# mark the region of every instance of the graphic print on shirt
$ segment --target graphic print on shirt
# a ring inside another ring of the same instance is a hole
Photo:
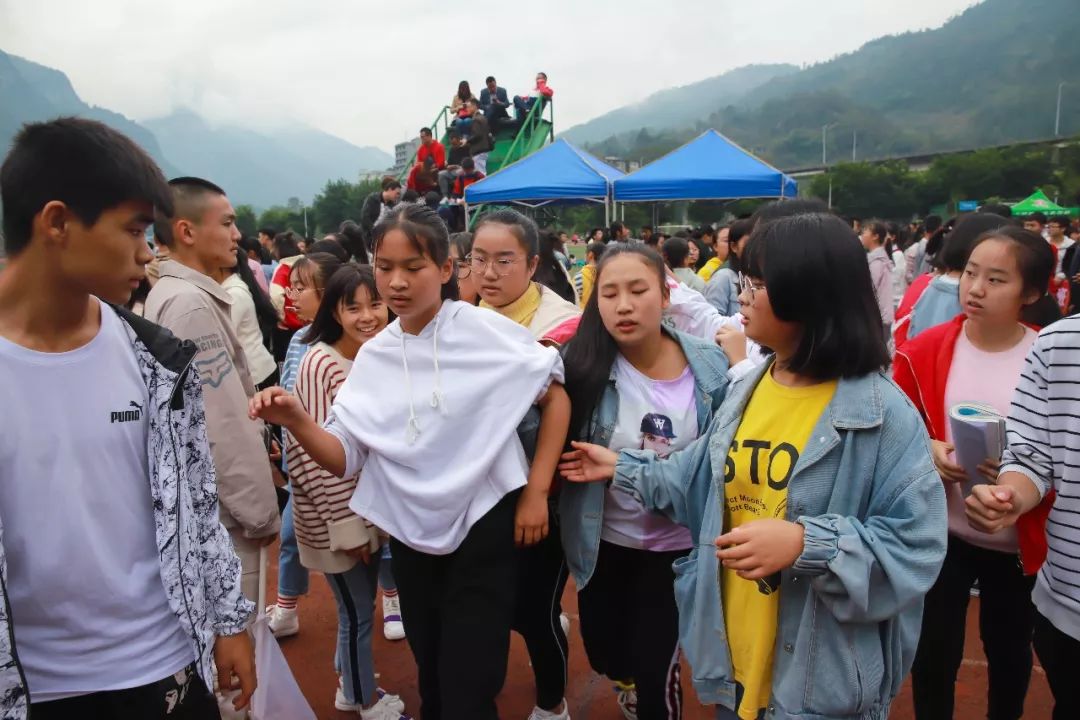
[[[640,450],[653,450],[659,458],[667,458],[673,451],[673,441],[677,439],[673,429],[673,424],[670,418],[660,413],[648,413],[642,418],[640,426],[641,436]]]
[[[134,401],[129,402],[129,408],[134,408],[121,411],[110,411],[110,423],[138,422],[141,418],[142,406]]]
[[[799,456],[799,450],[789,442],[778,443],[774,448],[771,441],[750,439],[742,442],[744,453],[749,449],[748,472],[750,483],[757,486],[764,483],[778,494],[763,493],[755,497],[742,493],[727,500],[730,510],[742,514],[744,518],[749,514],[754,519],[767,518],[784,519],[786,510],[786,490]],[[725,465],[725,484],[731,483],[735,479],[736,467],[735,457],[739,456],[740,440],[734,438]],[[759,592],[768,596],[779,589],[782,573],[778,572],[756,581]]]
[[[213,388],[218,388],[233,369],[233,365],[226,350],[223,350],[209,359],[197,360],[195,364],[199,371],[200,376],[204,385],[208,385]]]

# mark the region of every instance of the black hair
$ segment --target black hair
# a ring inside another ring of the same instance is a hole
[[[3,207],[3,232],[6,252],[13,257],[28,247],[32,237],[34,217],[51,201],[62,201],[84,225],[93,226],[104,212],[130,201],[144,201],[153,206],[155,213],[173,214],[172,195],[159,168],[146,152],[129,138],[99,122],[71,117],[66,117],[46,122],[25,124],[17,134],[0,170],[0,201]]]
[[[167,214],[159,211],[155,213],[154,232],[155,240],[168,248],[174,244],[172,221],[176,218],[182,218],[194,221],[200,219],[203,208],[202,201],[208,195],[226,196],[225,191],[219,186],[202,178],[186,176],[172,179],[168,181],[173,201],[173,211]]]
[[[471,253],[473,240],[473,232],[464,231],[454,233],[449,236],[449,241],[458,251],[459,257],[463,260]]]
[[[343,243],[339,235],[335,233],[313,243],[308,246],[308,253],[328,253],[335,256],[343,263],[349,262],[350,254]]]
[[[404,204],[393,210],[376,225],[373,231],[373,248],[375,260],[378,256],[378,248],[389,230],[400,230],[418,252],[429,257],[437,266],[442,267],[449,258],[449,235],[447,227],[436,211],[424,205]],[[459,296],[456,272],[450,274],[450,279],[442,285],[441,295],[443,299],[457,300]]]
[[[431,128],[427,127],[422,127],[420,130],[420,135],[426,135],[424,134],[431,136],[432,132]]]
[[[646,230],[652,231],[655,229],[650,225],[644,225],[641,227],[642,233]]]
[[[126,309],[133,310],[136,304],[144,304],[152,288],[148,277],[143,277],[139,284],[135,289],[125,306]]]
[[[496,80],[494,76],[488,76],[485,80],[485,84],[493,82],[497,81]]]
[[[498,224],[506,226],[518,241],[525,253],[528,261],[540,254],[540,240],[538,227],[532,219],[512,209],[502,209],[483,215],[474,228],[474,236],[487,224]]]
[[[879,309],[874,293],[865,251],[849,225],[831,213],[803,213],[762,223],[755,228],[742,259],[745,274],[764,282],[773,313],[782,321],[800,324],[802,336],[787,366],[787,370],[818,380],[855,377],[882,370],[890,361]]]
[[[970,245],[965,265],[977,246],[989,240],[1005,240],[1013,252],[1023,283],[1024,292],[1036,292],[1043,294],[1048,286],[1055,269],[1054,253],[1049,243],[1038,234],[1013,225],[1005,225],[996,229],[981,233]]]
[[[1010,207],[1002,203],[990,203],[983,206],[979,209],[979,212],[998,215],[1005,218],[1012,218],[1012,211]]]
[[[278,321],[277,311],[266,293],[257,282],[249,265],[245,249],[237,248],[237,261],[232,271],[239,276],[248,288],[254,303],[258,323],[265,343],[270,339]]]
[[[621,241],[621,235],[625,226],[622,222],[615,221],[609,226],[610,239],[617,241]]]
[[[273,228],[268,226],[263,227],[258,229],[256,234],[266,235],[272,239],[277,234],[277,230]]]
[[[425,193],[423,200],[424,204],[433,209],[437,209],[441,201],[442,197],[438,191],[432,190]]]
[[[1045,328],[1063,317],[1060,307],[1053,297],[1044,292],[1036,302],[1023,308],[1021,312],[1021,321],[1039,328]]]
[[[702,235],[698,233],[698,236],[690,238],[689,242],[694,244],[698,250],[698,258],[694,266],[692,266],[695,271],[700,270],[711,258],[715,257],[715,253],[711,246],[707,245],[704,240]],[[701,231],[694,231],[699,233]]]
[[[941,260],[945,271],[958,272],[963,270],[976,240],[985,232],[998,229],[1006,225],[1007,221],[996,215],[984,213],[973,213],[962,218],[955,226],[945,239],[941,252]]]
[[[885,222],[878,219],[872,219],[861,223],[861,230],[865,231],[869,230],[872,234],[876,235],[880,244],[885,247],[888,231],[888,227]]]
[[[340,266],[326,283],[317,313],[301,339],[306,344],[310,345],[320,342],[332,345],[340,340],[345,331],[335,316],[339,306],[352,300],[359,288],[366,287],[372,300],[380,300],[376,285],[373,271],[371,265],[361,265],[349,262]]]
[[[689,242],[682,238],[673,238],[665,243],[661,249],[661,253],[666,261],[667,266],[673,269],[678,269],[686,266],[686,261],[689,255]]]
[[[475,160],[470,156],[462,159],[461,164],[462,169],[466,171],[471,171],[475,170]]]
[[[749,218],[754,226],[787,217],[803,214],[832,214],[825,203],[818,199],[811,198],[809,199],[786,199],[773,201],[760,206]]]
[[[599,231],[602,235],[601,241],[603,240],[603,236],[605,232],[604,228],[599,227],[595,227],[590,230],[588,235],[587,242],[593,242],[593,238],[595,234]]]
[[[595,262],[599,263],[599,262],[605,253],[607,246],[602,242],[590,242],[586,248],[586,254],[592,253]]]
[[[1047,217],[1043,212],[1037,211],[1026,216],[1023,220],[1032,220],[1036,221],[1045,226],[1047,223]]]
[[[598,306],[599,291],[594,291],[586,303],[577,332],[565,346],[563,353],[566,376],[565,388],[571,399],[570,439],[584,437],[590,419],[608,382],[611,370],[619,351],[617,343],[604,325]],[[658,253],[650,247],[640,244],[618,243],[606,248],[596,271],[596,284],[598,288],[604,267],[621,255],[635,255],[655,270],[661,293],[666,297],[668,292],[664,262]]]
[[[404,203],[415,203],[419,202],[420,198],[419,194],[416,190],[408,189],[402,197]]]
[[[258,255],[258,261],[263,265],[268,265],[272,263],[272,259],[269,253],[256,238],[248,236],[242,238],[240,242],[240,247],[244,249],[247,253],[253,252]]]
[[[274,248],[274,252],[279,260],[303,254],[300,249],[299,244],[300,237],[294,232],[290,230],[276,235],[273,240]]]
[[[546,82],[548,79],[548,77],[546,73],[544,72],[538,72],[537,74],[543,77]]]
[[[545,286],[570,303],[576,303],[576,298],[573,286],[568,278],[563,266],[555,255],[555,247],[559,237],[555,232],[548,230],[541,233],[539,237],[539,262],[533,280]]]
[[[457,98],[463,101],[469,101],[472,97],[472,93],[468,81],[463,80],[459,82]]]
[[[347,251],[361,264],[369,264],[369,258],[363,230],[354,220],[345,220],[340,224],[338,234],[342,243]]]
[[[302,279],[306,278],[305,284],[313,285],[320,293],[324,292],[326,284],[330,278],[344,263],[337,257],[328,253],[315,253],[298,258],[290,270],[290,279],[293,274],[297,274]]]
[[[1068,231],[1071,224],[1070,216],[1064,215],[1052,215],[1047,220],[1047,224],[1056,224],[1062,226]]]
[[[727,261],[727,265],[733,272],[737,273],[741,271],[743,262],[736,249],[736,245],[742,238],[750,235],[754,228],[754,220],[751,218],[746,218],[737,220],[730,225],[728,239],[729,253]]]
[[[384,177],[381,186],[383,192],[402,188],[401,183],[396,178],[390,177]]]
[[[943,226],[943,220],[941,216],[936,214],[931,214],[925,218],[923,223],[925,234],[932,235],[938,231]]]

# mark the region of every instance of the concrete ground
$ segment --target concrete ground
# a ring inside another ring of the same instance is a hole
[[[336,711],[333,702],[337,680],[333,667],[337,617],[334,601],[324,578],[314,572],[311,577],[311,593],[300,600],[300,634],[281,640],[281,647],[306,697],[320,720],[343,720],[357,715]],[[578,624],[576,596],[571,580],[563,600],[563,607],[571,619],[570,650],[570,677],[567,695],[573,720],[622,720],[610,683],[589,668],[582,645]],[[968,614],[966,647],[956,691],[956,720],[978,720],[986,717],[987,668],[978,635],[978,600],[973,598]],[[381,603],[377,603],[379,615],[374,650],[380,686],[403,697],[409,714],[418,715],[419,703],[414,662],[407,641],[389,642],[382,636]],[[525,720],[534,705],[534,687],[527,653],[520,637],[513,634],[508,676],[498,702],[503,720]],[[1039,720],[1051,718],[1052,698],[1042,669],[1037,664],[1032,678],[1024,717]],[[714,718],[712,709],[698,703],[684,665],[684,720],[704,720]],[[909,682],[904,690],[894,704],[890,717],[895,720],[914,719]],[[276,586],[276,570],[272,567],[268,573],[268,594],[272,603]],[[269,557],[277,558],[276,544]]]

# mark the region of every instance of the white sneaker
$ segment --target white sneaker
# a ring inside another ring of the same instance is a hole
[[[560,616],[560,622],[565,636],[569,637],[570,629],[570,620],[566,613],[562,613]]]
[[[383,601],[384,637],[388,640],[395,641],[404,639],[406,636],[401,614],[399,597],[396,595],[387,597],[384,593]]]
[[[405,703],[399,696],[388,693],[381,688],[377,688],[376,693],[379,699],[375,706],[381,703],[400,714],[404,714]],[[362,704],[358,703],[349,703],[344,693],[343,688],[339,679],[339,685],[335,697],[335,708],[341,711],[359,713],[362,711]]]
[[[637,694],[635,685],[626,685],[616,682],[615,689],[617,696],[617,702],[626,720],[637,720]]]
[[[363,720],[413,720],[410,716],[404,713],[403,709],[396,709],[398,706],[389,700],[390,697],[397,697],[388,695],[383,697],[374,705],[368,709],[361,709],[359,713]]]
[[[299,624],[298,613],[296,609],[290,609],[280,608],[276,605],[268,605],[265,610],[269,618],[269,626],[275,638],[281,638],[296,635],[299,630]]]
[[[564,698],[561,704],[563,708],[561,712],[547,711],[537,707],[533,709],[527,720],[570,720],[570,716],[568,710],[568,704]]]

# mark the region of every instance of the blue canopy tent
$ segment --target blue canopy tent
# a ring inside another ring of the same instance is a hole
[[[602,203],[609,210],[612,183],[625,174],[560,138],[550,145],[466,188],[465,192],[466,218],[470,206],[493,203],[517,204],[535,208],[555,203],[576,202]]]
[[[635,172],[614,181],[614,201],[619,202],[644,202],[698,200],[723,200],[747,198],[793,198],[798,194],[796,181],[754,156],[714,130],[708,130],[699,137]]]

